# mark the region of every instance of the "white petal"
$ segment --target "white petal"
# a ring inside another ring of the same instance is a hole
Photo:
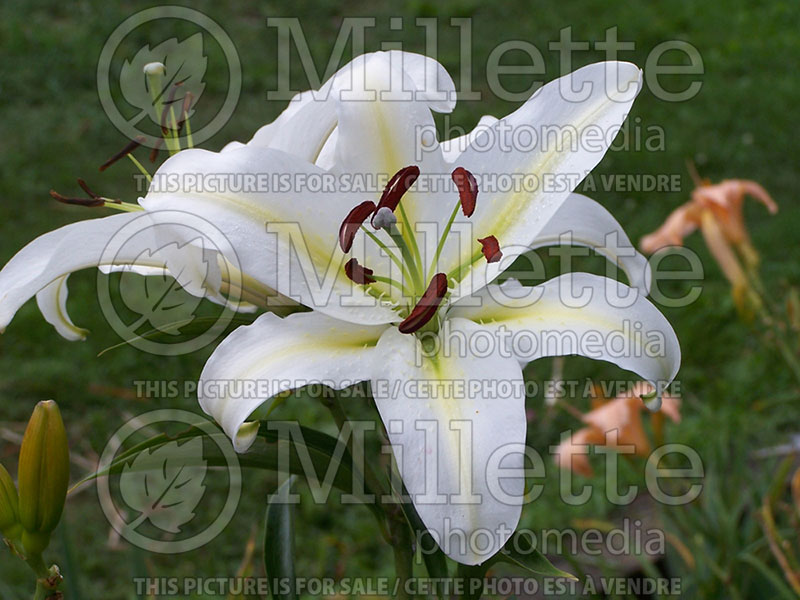
[[[6,327],[22,304],[61,277],[85,268],[116,265],[132,265],[152,271],[167,269],[188,292],[200,297],[218,295],[221,276],[216,260],[207,255],[203,248],[193,245],[196,240],[187,239],[180,243],[172,238],[174,213],[162,220],[158,214],[142,212],[131,212],[98,219],[90,219],[65,226],[38,237],[17,253],[0,272],[0,332]]]
[[[237,141],[232,141],[223,146],[223,148],[219,151],[223,152],[234,149],[242,147],[246,145],[241,142]]]
[[[248,146],[220,153],[196,149],[183,151],[168,159],[155,175],[149,193],[139,202],[149,211],[175,210],[189,212],[207,221],[223,234],[237,255],[227,258],[246,275],[290,298],[321,312],[353,322],[379,324],[397,320],[396,314],[347,278],[343,268],[345,258],[337,241],[340,224],[352,208],[364,200],[362,195],[338,190],[327,172],[307,162],[276,150]],[[370,268],[386,273],[389,258],[380,256],[376,248]],[[334,187],[317,192],[310,187],[315,182],[330,182]],[[277,177],[288,178],[288,185],[278,183]]]
[[[421,171],[421,179],[403,196],[402,207],[412,225],[424,219],[431,222],[443,221],[452,209],[451,197],[439,202],[439,196],[420,191],[425,186],[434,185],[446,170],[431,110],[448,110],[452,104],[433,99],[438,95],[449,96],[453,87],[452,81],[442,67],[430,59],[421,58],[411,59],[407,53],[393,52],[380,52],[359,57],[354,60],[348,73],[337,79],[334,86],[338,122],[334,164],[334,171],[351,174],[369,184],[378,176],[378,185],[371,184],[379,195],[385,182],[401,169],[410,165],[418,165]],[[429,72],[436,72],[438,80],[444,83],[438,91],[430,76],[422,78],[427,64]],[[432,178],[432,184],[425,183],[425,178]]]
[[[499,120],[495,117],[490,115],[483,115],[480,119],[475,128],[467,134],[444,141],[440,144],[444,158],[449,163],[453,163],[485,129],[491,126]]]
[[[362,65],[370,64],[374,70],[382,70],[385,63],[391,62],[394,68],[400,71],[406,79],[406,88],[415,91],[417,103],[437,112],[451,112],[455,104],[455,87],[450,77],[438,62],[420,54],[392,50],[388,52],[378,52],[359,56],[340,69],[317,91],[307,91],[296,95],[276,120],[258,130],[247,145],[272,148],[286,152],[327,169],[332,168],[336,164],[334,160],[339,121],[341,114],[342,90],[359,89]]]
[[[322,99],[310,90],[296,95],[290,102],[287,108],[271,123],[264,126],[257,131],[247,145],[255,147],[271,148],[285,152],[311,163],[315,163],[323,147],[336,126],[336,112],[333,103],[329,100]]]
[[[680,348],[676,335],[666,318],[637,290],[610,279],[586,273],[568,273],[536,287],[524,287],[512,279],[501,285],[490,285],[473,298],[465,298],[452,307],[448,316],[466,318],[480,323],[495,332],[497,342],[506,353],[513,355],[523,364],[542,357],[576,354],[613,363],[640,376],[652,383],[661,391],[673,380],[680,366]]]
[[[638,252],[616,219],[601,205],[588,197],[575,193],[571,193],[531,244],[531,248],[536,248],[563,243],[593,248],[621,267],[625,273],[631,286],[640,290],[645,296],[649,293],[651,278],[651,269],[646,258]]]
[[[0,272],[0,332],[6,327],[20,307],[30,298],[58,279],[80,269],[98,266],[109,240],[123,227],[140,217],[142,213],[124,213],[100,219],[90,219],[65,226],[38,237],[18,252]],[[129,256],[132,263],[135,256]]]
[[[431,110],[440,113],[450,113],[456,106],[456,92],[454,83],[448,72],[438,61],[422,54],[392,50],[385,53],[388,54],[393,66],[398,64],[413,83],[416,93],[416,99],[426,102]]]
[[[112,264],[110,265],[100,265],[98,268],[102,273],[107,274],[119,272],[126,272],[133,273],[144,276],[165,276],[168,272],[165,267],[155,266],[145,266],[133,264]]]
[[[542,87],[520,108],[478,135],[470,147],[453,162],[472,172],[478,180],[479,194],[475,212],[469,221],[460,215],[458,220],[472,226],[472,239],[495,235],[505,256],[500,262],[490,264],[480,261],[474,266],[461,287],[455,290],[453,298],[468,295],[493,279],[530,245],[575,187],[600,161],[628,113],[641,84],[641,71],[631,63],[607,62],[587,66]],[[468,260],[478,246],[473,244],[448,244],[441,263],[449,270]],[[589,91],[588,96],[575,100],[563,97],[565,86]],[[557,143],[553,134],[547,132],[556,132],[563,143]],[[601,139],[593,137],[598,132],[605,136]],[[526,175],[531,176],[527,181],[518,179]],[[535,135],[535,139],[526,137],[522,133]],[[509,177],[517,177],[510,186]]]
[[[391,327],[381,338],[376,350],[385,360],[379,375],[374,376],[371,383],[376,404],[387,430],[404,483],[422,520],[448,555],[461,563],[476,564],[483,562],[499,550],[516,528],[520,516],[525,478],[510,472],[523,466],[522,448],[525,441],[526,427],[521,367],[513,358],[503,358],[497,352],[479,357],[454,353],[449,356],[424,357],[417,337],[403,334]],[[448,322],[455,335],[471,336],[481,328],[465,320],[458,319]],[[459,534],[464,536],[465,544],[460,543]]]
[[[68,294],[67,280],[68,276],[64,275],[48,285],[36,294],[36,302],[45,320],[53,326],[61,336],[70,341],[78,341],[86,339],[88,330],[76,326],[68,315],[66,303]]]
[[[321,168],[327,170],[331,170],[335,168],[336,164],[336,147],[338,139],[338,129],[334,129],[331,134],[325,142],[316,159],[315,164]]]
[[[385,327],[356,325],[311,312],[297,313],[283,319],[271,313],[264,313],[252,324],[238,328],[221,342],[207,362],[200,377],[198,396],[202,409],[216,420],[232,440],[237,451],[245,452],[255,439],[257,428],[245,422],[253,411],[274,395],[312,383],[322,383],[337,390],[370,378],[378,362],[375,346]]]

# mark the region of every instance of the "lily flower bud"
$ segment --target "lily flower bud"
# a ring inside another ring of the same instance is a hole
[[[69,453],[66,433],[59,409],[54,401],[50,400],[37,403],[24,435],[19,457],[18,481],[19,485],[19,517],[23,530],[22,541],[27,553],[40,553],[47,547],[50,535],[59,522],[64,506],[69,478]]]
[[[10,475],[4,467],[0,464],[0,531],[7,538],[17,537],[13,534],[12,529],[19,525],[18,496],[17,489]]]

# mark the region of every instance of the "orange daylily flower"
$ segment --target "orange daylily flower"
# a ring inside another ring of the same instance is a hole
[[[746,271],[757,266],[759,258],[752,244],[744,222],[743,211],[744,197],[750,196],[763,204],[771,214],[776,214],[778,206],[764,188],[754,181],[731,179],[713,185],[706,181],[697,186],[691,194],[691,200],[678,208],[668,217],[661,227],[641,240],[640,247],[644,253],[650,254],[664,247],[682,245],[684,238],[699,228],[710,251],[732,285],[734,298],[738,309],[744,314],[748,314],[747,306],[759,307],[760,301],[757,295],[752,293]]]
[[[554,460],[558,466],[564,469],[573,471],[587,477],[593,476],[593,470],[589,462],[588,451],[588,445],[602,445],[605,441],[605,434],[595,427],[587,427],[577,431],[559,444],[554,453]]]
[[[577,431],[570,437],[560,443],[555,452],[554,460],[561,468],[570,469],[589,478],[594,473],[590,465],[586,446],[591,445],[604,446],[612,448],[632,447],[634,456],[647,456],[652,448],[644,429],[641,414],[644,405],[640,396],[650,391],[650,385],[644,382],[639,382],[628,391],[584,414],[581,420],[589,426]],[[650,414],[656,419],[666,416],[675,422],[680,422],[680,399],[674,396],[663,394],[661,410]]]

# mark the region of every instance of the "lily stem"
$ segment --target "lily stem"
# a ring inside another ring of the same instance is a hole
[[[43,584],[40,580],[37,580],[35,592],[34,596],[34,600],[42,600],[46,599],[49,591]]]
[[[35,574],[37,578],[34,596],[34,600],[42,600],[51,595],[54,590],[49,588],[45,585],[45,580],[50,576],[50,572],[46,566],[41,553],[31,553],[26,559],[27,564]]]

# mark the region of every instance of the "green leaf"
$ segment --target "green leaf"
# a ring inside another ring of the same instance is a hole
[[[272,597],[281,600],[293,600],[297,598],[295,587],[294,550],[295,543],[294,539],[293,512],[293,506],[288,501],[294,479],[291,475],[279,488],[272,498],[267,507],[265,519],[265,530],[263,554],[264,565],[268,579],[268,583]]]
[[[483,592],[483,582],[487,571],[492,562],[488,561],[479,565],[470,565],[458,564],[456,578],[461,581],[463,588],[463,600],[479,600]]]
[[[533,573],[556,577],[562,577],[577,580],[575,576],[557,568],[534,546],[530,537],[516,532],[504,546],[501,551],[484,564],[491,565],[500,562],[513,564]]]
[[[796,596],[789,587],[776,572],[753,554],[751,553],[743,553],[738,556],[741,561],[751,565],[759,571],[772,585],[782,598],[790,599],[796,599]]]
[[[141,340],[166,341],[171,341],[175,335],[200,335],[220,320],[220,316],[206,317],[201,316],[188,318],[161,325],[157,328],[153,328],[143,333],[108,347],[99,352],[98,357],[111,351]],[[251,324],[253,318],[234,316],[229,319],[229,325]]]
[[[409,525],[416,535],[416,539],[419,540],[420,551],[428,573],[431,578],[440,579],[445,579],[449,577],[449,572],[445,554],[437,544],[419,516],[413,504],[402,502],[400,504],[403,513]],[[405,493],[405,486],[403,490]]]
[[[381,491],[371,490],[365,483],[363,492],[353,487],[354,480],[363,480],[356,469],[349,450],[339,439],[318,431],[297,425],[295,437],[285,438],[279,432],[262,427],[258,434],[259,439],[247,453],[237,456],[241,467],[267,470],[303,476],[312,484],[325,480],[325,474],[332,473],[329,484],[342,491],[352,495],[373,512],[381,527],[385,532],[385,522],[382,510],[376,503]],[[135,470],[135,461],[140,454],[176,442],[202,437],[207,437],[215,443],[209,444],[203,457],[209,467],[227,467],[227,460],[219,448],[231,443],[222,431],[209,434],[198,426],[193,426],[175,435],[159,434],[121,453],[105,468],[89,475],[75,485],[72,489],[97,477],[121,473],[124,469]]]

